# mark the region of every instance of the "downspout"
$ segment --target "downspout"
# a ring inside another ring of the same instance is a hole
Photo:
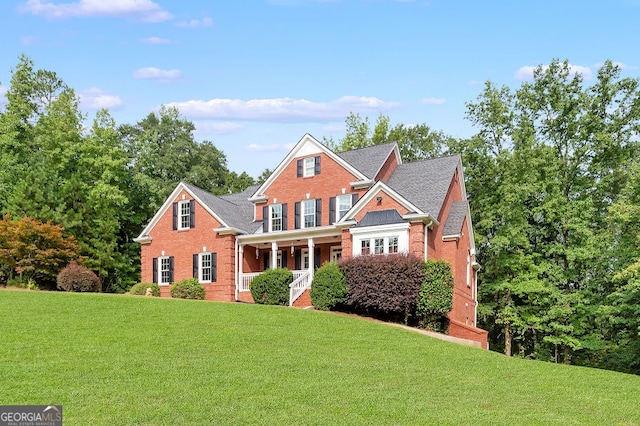
[[[433,225],[433,220],[429,220],[431,221],[429,223],[424,225],[424,261],[428,260],[428,233],[429,227]]]
[[[238,264],[239,266],[238,259],[239,259],[238,252],[239,247],[238,244],[237,237],[234,237],[234,246],[235,244],[234,255],[235,260],[234,263],[234,273],[235,289],[235,293],[234,295],[236,303],[239,299],[238,297],[239,295],[239,278],[238,273],[239,269]]]

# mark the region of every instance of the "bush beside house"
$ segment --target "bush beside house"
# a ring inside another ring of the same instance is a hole
[[[287,306],[289,303],[289,289],[290,285],[293,281],[293,273],[287,269],[279,268],[277,269],[267,270],[253,279],[250,285],[250,291],[255,302],[259,304],[276,305],[282,305]]]
[[[146,295],[149,288],[151,291],[151,295],[154,297],[160,297],[160,286],[156,283],[137,283],[131,287],[128,293],[131,295]]]
[[[199,300],[204,300],[205,296],[205,291],[204,287],[200,284],[197,278],[192,278],[188,279],[184,279],[175,283],[171,285],[170,294],[172,298],[186,299]]]
[[[348,292],[345,277],[343,273],[335,262],[329,262],[320,267],[315,273],[310,293],[312,305],[317,309],[322,310],[330,310],[346,302]]]

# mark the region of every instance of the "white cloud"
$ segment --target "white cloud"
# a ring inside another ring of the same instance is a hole
[[[216,135],[229,134],[237,132],[245,128],[244,126],[238,123],[230,122],[222,122],[200,121],[194,121],[195,128],[196,128],[195,132],[200,135]]]
[[[589,80],[592,78],[593,74],[590,68],[585,66],[575,65],[569,64],[570,74],[573,75],[577,74],[581,74],[584,80]],[[534,72],[537,67],[531,66],[523,66],[515,73],[515,77],[520,80],[532,80],[533,78]],[[543,65],[543,70],[547,69],[549,65]]]
[[[190,100],[186,101],[169,103],[165,106],[178,108],[183,115],[192,118],[203,118],[229,120],[265,121],[286,122],[328,122],[336,120],[343,120],[350,112],[359,113],[377,113],[390,110],[401,106],[396,102],[386,102],[374,97],[345,96],[329,102],[315,102],[302,99],[280,98],[251,100],[247,101],[235,99]]]
[[[425,98],[421,99],[421,103],[427,105],[442,105],[445,103],[445,99],[443,98],[435,98],[431,97],[433,98]]]
[[[186,28],[192,28],[209,27],[213,25],[213,20],[209,17],[203,17],[202,19],[198,20],[199,19],[194,19],[187,21],[181,21],[177,23],[176,22],[176,26]]]
[[[107,91],[96,87],[92,87],[79,93],[80,99],[82,104],[85,108],[94,110],[105,109],[116,109],[123,105],[119,97],[111,94]]]
[[[268,145],[252,144],[247,145],[246,149],[251,152],[287,152],[291,150],[296,144],[284,143],[286,144],[272,144]]]
[[[38,41],[38,37],[29,35],[25,35],[27,36],[21,36],[20,39],[21,43],[24,45],[28,46],[36,44]]]
[[[41,15],[47,18],[55,18],[60,19],[74,17],[106,16],[117,17],[131,17],[148,22],[162,22],[173,18],[173,16],[156,3],[150,0],[80,0],[74,3],[64,3],[56,4],[42,0],[27,0],[26,3],[19,5],[18,9],[23,12],[30,13],[34,15]]]
[[[158,68],[152,67],[147,67],[136,70],[133,74],[133,77],[137,79],[153,79],[162,81],[166,81],[178,79],[182,77],[183,73],[179,70],[175,69],[171,70],[163,70]]]
[[[157,45],[166,44],[170,44],[171,42],[170,40],[161,38],[160,37],[152,36],[153,37],[149,37],[141,39],[142,42],[146,44],[152,44]]]

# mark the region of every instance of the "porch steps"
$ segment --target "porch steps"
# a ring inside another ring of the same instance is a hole
[[[310,289],[306,289],[294,302],[292,306],[296,307],[301,308],[311,307],[312,305],[310,295]]]

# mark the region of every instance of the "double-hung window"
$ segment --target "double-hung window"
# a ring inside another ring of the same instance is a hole
[[[340,195],[336,197],[337,211],[337,220],[339,220],[348,212],[346,211],[351,210],[353,197],[352,194],[343,194],[345,195]]]
[[[200,253],[200,271],[199,276],[200,274],[199,280],[202,282],[212,282],[212,264],[211,253]]]
[[[282,204],[275,204],[271,206],[271,231],[279,231],[283,230],[282,222],[283,218]]]
[[[388,238],[388,253],[392,254],[393,253],[398,253],[398,236],[391,236],[389,237]]]
[[[185,229],[190,228],[190,221],[191,211],[190,209],[191,205],[189,200],[179,201],[179,229]]]
[[[162,285],[171,284],[171,258],[167,256],[163,256],[158,258],[159,281],[158,284]]]
[[[371,239],[361,240],[361,254],[364,255],[369,255],[371,252]]]
[[[314,176],[320,174],[320,156],[315,156],[313,157],[309,157],[302,159],[298,159],[296,167],[297,171],[297,178],[303,177],[305,178]]]
[[[314,176],[315,172],[315,162],[314,157],[304,158],[304,167],[303,176],[306,177]]]
[[[310,228],[316,226],[316,199],[310,200],[303,200],[302,202],[303,224],[302,228]]]
[[[375,238],[374,241],[374,254],[378,255],[384,253],[384,238]]]

